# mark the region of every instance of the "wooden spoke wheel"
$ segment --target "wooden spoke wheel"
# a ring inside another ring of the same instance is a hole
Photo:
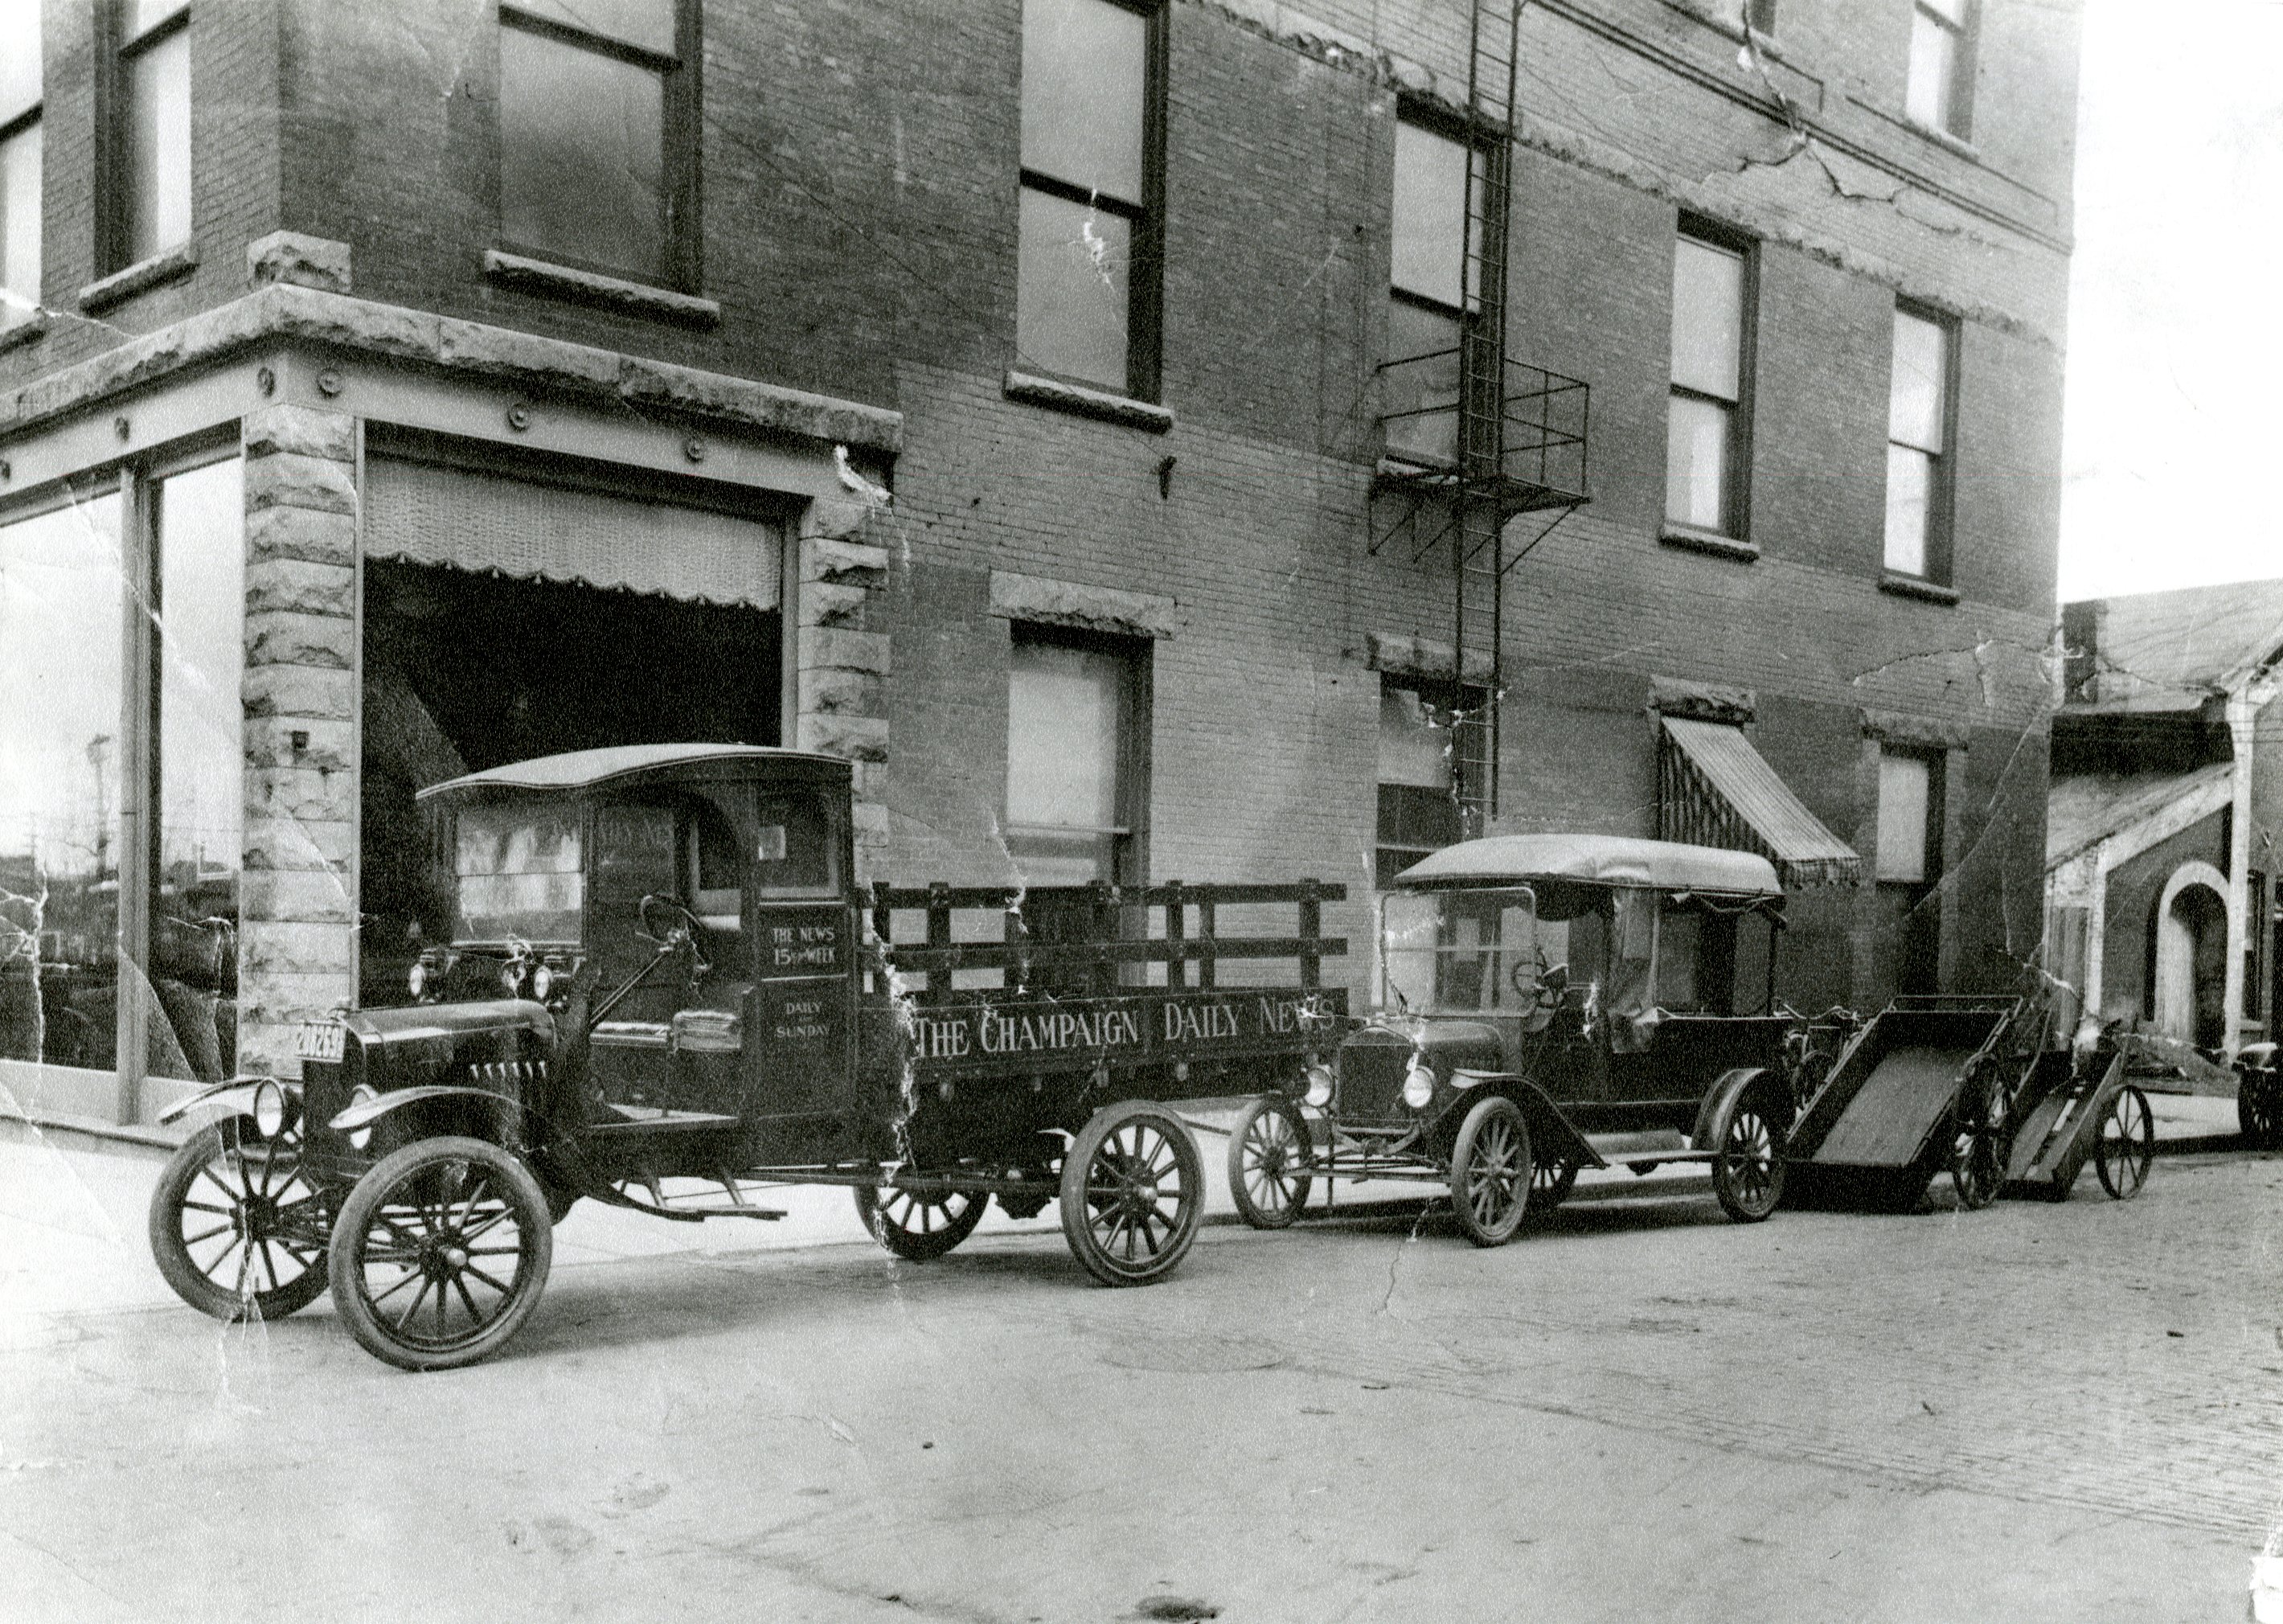
[[[2121,1089],[2108,1105],[2100,1122],[2095,1146],[2095,1169],[2103,1190],[2114,1199],[2128,1199],[2139,1194],[2145,1184],[2153,1162],[2154,1139],[2152,1112],[2141,1089],[2129,1085]]]
[[[1714,1150],[1711,1169],[1714,1191],[1724,1211],[1737,1222],[1758,1222],[1774,1212],[1781,1198],[1785,1167],[1780,1136],[1766,1109],[1762,1089],[1748,1087],[1732,1098],[1721,1112],[1711,1134]]]
[[[190,1306],[224,1322],[281,1319],[312,1302],[326,1290],[328,1228],[323,1200],[304,1175],[298,1134],[265,1142],[246,1118],[231,1118],[200,1129],[175,1152],[160,1177],[149,1208],[148,1229],[154,1261],[169,1286]]]
[[[2283,1148],[2283,1081],[2273,1070],[2248,1069],[2240,1074],[2238,1097],[2239,1122],[2241,1136],[2255,1148],[2265,1150]]]
[[[1562,1203],[1573,1190],[1579,1170],[1579,1164],[1571,1159],[1536,1163],[1533,1168],[1526,1209],[1533,1213],[1550,1212]]]
[[[513,1337],[537,1302],[551,1263],[551,1220],[546,1196],[522,1161],[499,1146],[470,1137],[445,1136],[417,1142],[386,1157],[361,1179],[344,1204],[334,1230],[329,1262],[337,1311],[366,1350],[389,1363],[414,1371],[455,1368],[488,1357]]]
[[[853,1192],[858,1215],[883,1247],[899,1258],[914,1262],[931,1261],[947,1254],[973,1233],[987,1209],[989,1196],[962,1191],[923,1194],[884,1185],[855,1187]]]
[[[1302,1212],[1312,1186],[1313,1152],[1309,1128],[1296,1104],[1278,1097],[1258,1097],[1248,1102],[1238,1115],[1229,1141],[1227,1182],[1232,1198],[1243,1220],[1256,1229],[1277,1229],[1290,1226]]]
[[[1511,1239],[1520,1226],[1529,1203],[1533,1167],[1528,1124],[1520,1105],[1508,1097],[1494,1096],[1477,1101],[1464,1117],[1453,1144],[1449,1176],[1453,1207],[1463,1232],[1477,1246],[1497,1246]]]
[[[1099,1110],[1076,1135],[1063,1164],[1060,1202],[1062,1222],[1071,1249],[1091,1275],[1109,1285],[1132,1285],[1155,1281],[1176,1267],[1194,1239],[1204,1204],[1203,1160],[1187,1128],[1169,1112],[1146,1102],[1128,1101]]]
[[[1974,1123],[1960,1128],[1954,1148],[1950,1174],[1960,1206],[1967,1210],[1982,1210],[1995,1202],[2004,1183],[2004,1156],[2000,1135],[1991,1124]]]

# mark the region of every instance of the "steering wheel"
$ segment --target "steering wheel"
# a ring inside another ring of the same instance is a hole
[[[703,940],[703,926],[694,913],[676,898],[660,894],[643,895],[638,908],[641,936],[666,949],[689,943],[694,949]],[[661,917],[666,922],[662,928],[653,920]]]

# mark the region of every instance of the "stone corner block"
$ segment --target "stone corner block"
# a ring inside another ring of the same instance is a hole
[[[354,455],[354,420],[350,416],[293,404],[281,403],[249,412],[244,420],[243,446],[248,457],[284,452],[347,464]]]
[[[885,719],[834,713],[817,713],[799,716],[797,726],[797,748],[861,762],[886,761],[889,724]]]
[[[346,242],[281,230],[249,243],[246,251],[247,278],[250,287],[281,282],[346,295],[353,291],[352,247]]]

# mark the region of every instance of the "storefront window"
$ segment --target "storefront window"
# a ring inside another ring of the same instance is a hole
[[[243,661],[242,465],[235,457],[165,479],[153,492],[153,528],[159,589],[154,629],[159,707],[156,747],[159,843],[152,878],[151,964],[153,995],[166,1021],[149,1043],[150,1070],[158,1076],[215,1081],[235,1072],[236,948],[243,821],[240,671]]]
[[[113,1065],[116,1042],[122,691],[120,503],[106,495],[0,527],[0,1058],[105,1068]]]

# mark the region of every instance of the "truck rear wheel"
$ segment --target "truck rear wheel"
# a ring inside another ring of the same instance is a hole
[[[1169,1112],[1149,1102],[1127,1101],[1099,1110],[1075,1136],[1062,1167],[1060,1207],[1068,1245],[1087,1271],[1107,1285],[1128,1285],[1151,1283],[1173,1270],[1190,1246],[1202,1214],[1204,1194],[1203,1159],[1186,1126]]]
[[[921,1194],[891,1186],[859,1186],[853,1191],[859,1216],[882,1246],[898,1258],[915,1262],[932,1261],[948,1253],[972,1233],[987,1209],[988,1196],[960,1191],[940,1194]]]

